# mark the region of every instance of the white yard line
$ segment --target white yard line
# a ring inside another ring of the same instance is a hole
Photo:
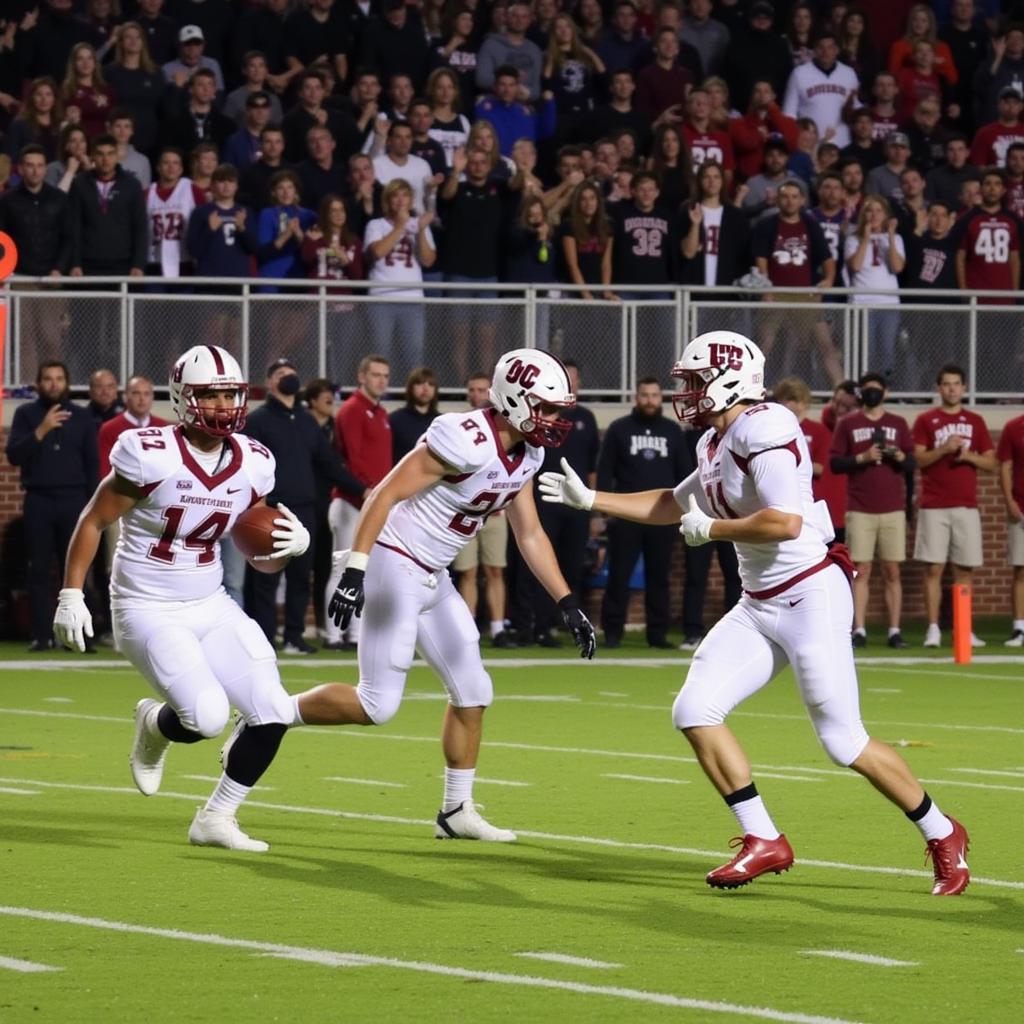
[[[63,970],[62,968],[4,956],[0,956],[0,969],[5,969],[15,971],[21,973],[33,973],[56,972]]]
[[[598,837],[517,830],[519,837],[619,849],[648,850],[673,854],[718,859],[725,855],[723,851],[683,847],[666,844],[631,842]],[[286,813],[306,814],[323,817],[420,827],[434,826],[434,819],[420,819],[353,812],[330,808],[283,804],[249,799],[245,805]],[[816,867],[874,874],[932,879],[933,872],[906,868],[808,859],[800,857],[797,862],[799,867]],[[21,783],[46,788],[107,793],[137,797],[137,788],[56,782],[0,777],[0,783]],[[1024,891],[1024,882],[973,876],[971,880],[974,884]],[[201,794],[160,791],[156,796],[168,799],[193,801],[205,799]]]
[[[888,688],[877,688],[866,688],[866,692],[877,694],[899,694],[903,692],[902,689]]]
[[[679,996],[671,994],[614,986],[603,986],[511,973],[472,969],[435,963],[367,955],[358,953],[306,948],[237,938],[211,933],[199,933],[19,907],[0,906],[0,915],[26,918],[126,934],[142,935],[184,942],[247,950],[333,966],[365,965],[518,987],[557,990],[642,1004],[650,1004],[797,1024],[854,1024],[837,1018]]]
[[[74,699],[58,696],[43,698],[44,702],[67,704],[75,703]]]
[[[906,961],[868,954],[839,950],[803,950],[800,955],[821,957],[885,967],[911,967],[920,966],[919,962]]]
[[[390,788],[407,788],[407,784],[387,781],[347,777],[331,776],[329,777],[324,777],[324,781],[338,782],[348,784],[361,785]]]
[[[623,963],[609,962],[588,958],[550,952],[533,952],[525,951],[512,954],[517,957],[537,960],[592,969],[614,969],[623,967]]]
[[[598,691],[598,695],[601,696],[617,698],[629,698],[631,694],[611,691]]]
[[[613,773],[604,773],[601,777],[605,778],[659,784],[684,785],[689,784],[689,780],[665,777],[653,777],[629,774]]]
[[[201,774],[186,774],[182,773],[179,777],[184,779],[216,783],[220,783],[220,776],[207,775]],[[254,787],[254,791],[270,792],[275,791],[277,787],[258,785]]]
[[[527,788],[532,786],[532,783],[520,781],[495,779],[484,777],[476,777],[474,782],[489,785],[493,785],[517,788]]]
[[[18,795],[41,795],[40,790],[35,790],[12,787],[0,787],[0,793]]]
[[[1015,778],[1024,780],[1024,769],[1006,770],[990,770],[974,768],[952,768],[948,770],[958,773],[983,775],[988,776],[999,776]]]

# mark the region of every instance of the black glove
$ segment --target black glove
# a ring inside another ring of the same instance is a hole
[[[364,604],[364,583],[365,571],[358,569],[346,568],[331,598],[328,609],[328,614],[334,621],[337,627],[343,631],[348,628],[354,615],[359,618]]]
[[[561,599],[558,603],[564,625],[572,632],[574,641],[579,649],[581,657],[592,660],[596,651],[596,634],[593,626],[587,617],[580,608],[577,600],[574,595],[570,594]]]

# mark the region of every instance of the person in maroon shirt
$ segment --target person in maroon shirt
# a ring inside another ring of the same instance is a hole
[[[347,209],[342,198],[334,194],[327,194],[320,203],[317,223],[306,231],[300,252],[308,277],[321,281],[361,280],[365,279],[362,241],[349,227],[347,221]],[[343,295],[347,290],[338,289]]]
[[[690,155],[694,174],[698,173],[702,165],[709,160],[720,163],[724,170],[726,191],[730,193],[735,163],[733,144],[729,131],[715,130],[710,119],[711,111],[711,96],[704,88],[698,88],[691,91],[687,99],[687,117],[681,127]]]
[[[731,119],[728,126],[728,132],[731,138],[741,181],[760,173],[764,157],[764,144],[770,137],[777,136],[782,138],[790,152],[796,150],[799,140],[799,128],[796,120],[783,114],[771,83],[764,79],[754,83],[750,104],[746,116]]]
[[[1024,415],[1009,421],[1003,428],[996,454],[1000,464],[1000,483],[1008,514],[1007,537],[1007,561],[1013,568],[1012,598],[1013,606],[1013,630],[1011,636],[1004,644],[1008,647],[1024,647]]]
[[[854,582],[854,619],[853,646],[862,647],[867,644],[866,615],[873,562],[877,551],[881,565],[889,627],[888,642],[892,648],[908,647],[900,632],[902,593],[900,565],[906,558],[906,499],[907,475],[914,469],[913,442],[908,424],[903,418],[886,410],[887,383],[882,373],[868,372],[857,382],[861,409],[838,419],[833,437],[830,458],[832,472],[849,475],[846,522],[847,541],[858,572]]]
[[[1020,223],[1004,207],[1006,185],[1004,171],[990,167],[984,174],[981,185],[982,205],[966,213],[958,223],[960,243],[957,259],[957,282],[960,289],[983,290],[1018,290],[1020,283]],[[1013,300],[1000,298],[982,298],[978,301],[983,304],[1011,304]]]
[[[972,141],[970,156],[970,162],[980,167],[997,166],[1006,168],[1008,147],[1015,142],[1024,142],[1024,125],[1020,121],[1021,114],[1024,109],[1024,100],[1019,90],[1011,85],[1007,85],[998,92],[997,120],[979,128]]]
[[[684,103],[690,88],[695,84],[690,70],[675,63],[680,51],[679,39],[675,30],[666,27],[659,30],[654,41],[654,61],[637,75],[636,109],[654,120],[671,107]]]
[[[925,563],[924,598],[928,624],[924,647],[938,647],[942,642],[938,623],[941,594],[941,580],[946,561],[953,561],[954,582],[970,585],[974,568],[982,565],[982,531],[977,499],[977,470],[994,472],[998,465],[987,426],[980,415],[963,408],[962,399],[965,388],[965,373],[961,367],[950,363],[940,368],[936,381],[941,405],[921,413],[914,423],[913,434],[915,458],[920,469],[922,486],[914,558]],[[971,633],[972,647],[984,646],[984,642]]]

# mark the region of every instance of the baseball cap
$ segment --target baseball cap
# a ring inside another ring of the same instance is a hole
[[[280,357],[271,363],[268,368],[266,375],[268,378],[278,369],[286,367],[297,371],[297,368],[293,362],[287,357]]]
[[[751,6],[747,16],[751,19],[761,16],[774,18],[775,13],[773,5],[765,0],[757,0]]]
[[[1014,86],[1008,85],[1000,89],[998,95],[998,99],[1014,98],[1019,101],[1022,100],[1022,94],[1020,90]]]
[[[256,90],[247,97],[245,103],[245,108],[260,107],[269,107],[271,104],[269,94],[263,90]]]
[[[904,146],[909,148],[910,145],[908,136],[902,132],[892,132],[886,137],[886,145],[897,145]]]
[[[204,41],[204,35],[202,29],[197,25],[192,24],[183,26],[179,32],[178,39],[179,43],[183,44],[192,41]]]

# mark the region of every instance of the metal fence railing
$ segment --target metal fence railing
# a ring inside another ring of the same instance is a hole
[[[11,279],[2,289],[9,311],[2,382],[9,388],[32,383],[41,361],[57,357],[68,364],[74,386],[83,386],[92,370],[105,365],[124,378],[142,372],[162,384],[176,355],[199,342],[221,344],[237,356],[251,381],[259,382],[270,361],[286,354],[306,378],[323,375],[348,387],[361,357],[375,351],[391,359],[393,384],[399,385],[413,366],[431,365],[447,393],[459,392],[469,372],[489,369],[502,351],[521,346],[544,348],[581,365],[584,393],[629,400],[639,378],[652,375],[664,380],[687,339],[710,329],[734,329],[755,339],[769,355],[769,384],[783,375],[799,374],[819,393],[828,393],[836,381],[874,368],[888,373],[895,397],[931,396],[937,368],[948,361],[966,368],[971,400],[1019,399],[1024,389],[1024,319],[1015,294],[905,291],[864,303],[843,288],[798,297],[730,289],[675,289],[667,301],[662,287],[656,300],[623,302],[584,300],[574,286],[559,286],[558,292],[525,285],[486,285],[497,297],[473,298],[473,285],[425,285],[427,298],[407,300],[374,293],[370,282],[345,282],[345,291],[308,281],[186,279],[179,282],[137,278]]]

